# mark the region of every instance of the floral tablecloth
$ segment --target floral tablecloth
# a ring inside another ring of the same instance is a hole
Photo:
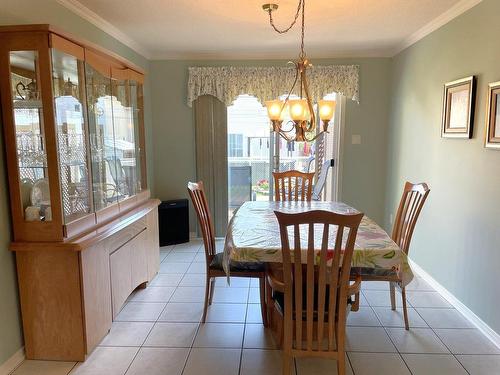
[[[229,224],[224,249],[224,267],[227,273],[229,261],[250,262],[281,262],[281,245],[279,227],[274,211],[293,213],[315,210],[325,210],[340,213],[357,213],[358,211],[344,203],[319,201],[305,202],[285,202],[254,201],[246,202],[236,211]],[[402,286],[406,286],[412,279],[413,275],[406,255],[381,227],[368,217],[364,216],[359,227],[355,244],[352,266],[385,269],[398,269],[402,282]],[[321,232],[315,235],[315,247],[319,250],[321,246]],[[301,234],[301,238],[304,242],[300,248],[306,249],[307,235]],[[332,249],[334,245],[335,235],[330,235]],[[294,233],[290,232],[291,239]],[[305,227],[300,229],[307,230]]]

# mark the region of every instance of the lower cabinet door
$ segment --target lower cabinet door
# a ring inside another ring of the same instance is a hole
[[[91,353],[94,348],[98,345],[108,332],[112,323],[112,304],[111,297],[109,253],[103,241],[80,252],[81,262],[85,325],[86,349],[87,354]]]
[[[131,246],[131,242],[127,243],[110,255],[111,288],[113,315],[113,320],[115,319],[124,303],[132,291],[133,290],[132,283],[132,267]]]
[[[146,230],[144,230],[131,241],[130,240],[131,263],[132,267],[131,269],[132,289],[134,289],[139,285],[148,281],[148,263],[146,250],[147,246],[146,245],[147,239]]]

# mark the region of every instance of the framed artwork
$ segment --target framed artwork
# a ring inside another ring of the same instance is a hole
[[[443,108],[442,121],[442,137],[451,138],[472,138],[474,115],[475,93],[475,77],[471,76],[462,79],[447,83],[444,86]]]
[[[485,147],[489,148],[500,149],[500,81],[498,82],[490,83],[488,89],[488,104],[486,118],[486,126]]]

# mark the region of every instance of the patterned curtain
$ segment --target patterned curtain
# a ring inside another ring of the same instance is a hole
[[[193,102],[201,95],[212,95],[228,106],[241,94],[248,94],[257,97],[262,104],[267,100],[274,99],[290,90],[295,76],[295,68],[291,66],[283,67],[192,67],[188,68],[189,77],[188,84],[187,104],[191,107]],[[335,92],[343,95],[355,101],[359,101],[359,65],[333,65],[331,66],[312,66],[308,72],[309,88],[312,100],[316,102],[328,94]],[[299,85],[296,85],[297,90]]]

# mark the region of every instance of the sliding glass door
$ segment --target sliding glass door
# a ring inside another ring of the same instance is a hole
[[[272,171],[298,170],[305,172],[315,172],[322,160],[318,160],[318,150],[320,141],[325,145],[333,145],[332,141],[337,132],[329,132],[324,140],[321,135],[316,142],[288,142],[277,134],[271,132],[266,109],[255,97],[248,95],[240,95],[227,110],[228,199],[229,219],[239,206],[246,201],[273,200]],[[325,150],[329,155],[324,154],[321,159],[337,157],[336,147],[329,146]],[[332,100],[332,95],[327,98]],[[334,126],[329,126],[332,131]]]

